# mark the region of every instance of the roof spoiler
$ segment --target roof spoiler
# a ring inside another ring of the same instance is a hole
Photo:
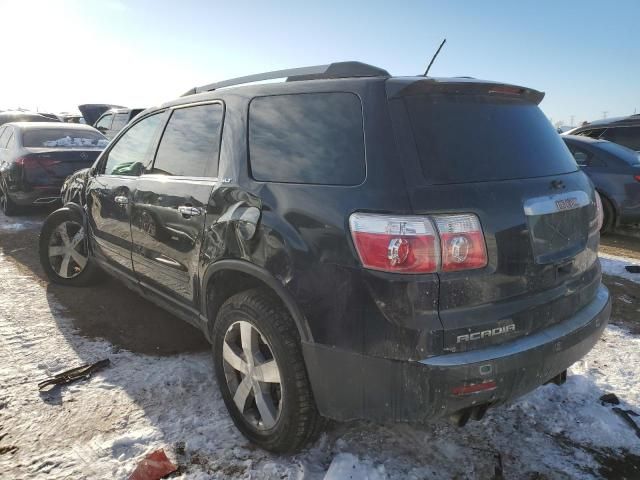
[[[331,79],[357,77],[391,77],[387,70],[371,65],[354,61],[347,61],[345,62],[337,62],[325,65],[321,65],[281,70],[240,77],[209,84],[199,87],[195,87],[181,95],[186,96],[232,86],[263,81],[286,78],[286,81],[296,81],[322,79]]]
[[[480,80],[476,80],[471,77],[454,77],[442,79],[432,78],[419,79],[407,85],[400,85],[398,89],[389,93],[389,97],[405,96],[429,93],[466,94],[487,95],[508,98],[520,98],[533,103],[538,104],[543,100],[545,93],[537,90],[520,86]]]

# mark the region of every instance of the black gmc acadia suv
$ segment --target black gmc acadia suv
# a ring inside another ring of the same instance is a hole
[[[64,207],[49,215],[40,236],[40,261],[53,282],[84,287],[97,279],[101,270],[114,274],[134,290],[200,328],[212,344],[217,383],[233,421],[248,438],[269,451],[296,451],[322,429],[324,419],[418,422],[447,415],[460,424],[483,416],[487,408],[513,399],[548,381],[563,382],[567,368],[593,348],[610,317],[610,303],[597,256],[601,210],[591,182],[578,168],[566,146],[537,106],[544,94],[528,88],[466,78],[392,77],[384,70],[353,61],[245,77],[193,89],[180,98],[139,114],[109,145],[91,168],[72,175],[63,186]],[[236,85],[286,76],[287,82]]]

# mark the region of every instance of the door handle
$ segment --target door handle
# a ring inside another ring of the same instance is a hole
[[[197,216],[201,215],[202,213],[201,209],[197,207],[189,206],[183,205],[185,206],[179,206],[178,209],[179,213],[186,217]]]
[[[129,203],[129,201],[127,197],[125,196],[116,196],[114,199],[117,204],[121,205],[125,205]]]

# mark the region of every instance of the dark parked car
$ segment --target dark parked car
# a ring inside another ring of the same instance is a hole
[[[108,142],[104,136],[90,126],[68,124],[57,122],[46,123],[34,122],[16,122],[0,126],[0,206],[6,215],[14,215],[20,206],[51,204],[60,201],[60,189],[67,176],[92,164]]]
[[[114,108],[116,109],[111,109],[102,114],[99,119],[95,122],[94,127],[102,133],[109,139],[113,139],[124,127],[128,123],[135,117],[145,109],[139,108],[133,109],[125,108]]]
[[[0,126],[12,122],[59,122],[59,120],[44,116],[36,113],[17,111],[5,111],[0,113]]]
[[[582,136],[564,135],[562,137],[581,169],[590,177],[601,197],[604,217],[603,221],[602,232],[607,232],[620,225],[640,223],[640,157],[638,153],[626,147],[604,140],[598,140]]]
[[[142,112],[111,143],[91,168],[74,174],[62,188],[66,205],[47,218],[40,236],[40,261],[51,280],[65,285],[89,285],[104,270],[203,331],[213,345],[214,368],[223,399],[236,426],[251,440],[267,449],[282,452],[298,449],[320,431],[324,419],[419,422],[448,415],[460,425],[483,416],[487,408],[513,399],[548,381],[563,383],[567,368],[593,348],[610,317],[610,303],[597,256],[601,212],[593,186],[538,107],[544,94],[528,88],[464,78],[391,77],[385,70],[353,61],[241,78],[193,89],[180,98]],[[285,76],[287,82],[242,86],[233,85]]]
[[[640,152],[640,113],[626,117],[620,117],[605,119],[594,121],[571,130],[565,133],[565,135],[576,135],[585,136],[596,139],[601,139],[610,141]]]

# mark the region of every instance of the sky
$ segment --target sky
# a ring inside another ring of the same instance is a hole
[[[434,76],[469,76],[529,86],[547,93],[540,107],[554,123],[561,121],[566,125],[599,118],[640,113],[640,0],[594,1],[449,1],[304,1],[130,0],[0,0],[0,109],[20,107],[48,112],[73,111],[81,103],[113,103],[133,107],[148,107],[175,98],[193,86],[260,72],[346,60],[357,60],[383,67],[395,75],[422,74],[443,37],[448,40],[430,72]]]

